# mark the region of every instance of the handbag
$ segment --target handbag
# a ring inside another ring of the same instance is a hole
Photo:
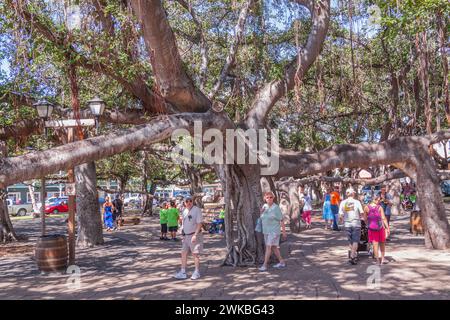
[[[258,232],[262,233],[262,223],[261,218],[258,218],[256,222],[255,231]]]

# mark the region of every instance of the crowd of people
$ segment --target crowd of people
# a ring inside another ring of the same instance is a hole
[[[382,187],[379,193],[374,196],[370,195],[358,199],[356,191],[351,187],[345,191],[346,199],[341,199],[339,186],[335,186],[324,194],[324,201],[322,209],[322,216],[325,226],[325,230],[333,230],[340,231],[339,225],[343,226],[349,245],[349,263],[353,265],[358,264],[358,246],[365,228],[368,235],[368,240],[372,245],[374,258],[379,265],[387,263],[385,259],[386,242],[389,238],[391,209],[393,200],[386,187]],[[174,200],[162,202],[160,206],[160,241],[178,241],[177,235],[180,228],[182,236],[181,255],[181,268],[175,275],[175,279],[187,279],[187,259],[190,252],[193,257],[195,269],[190,278],[195,280],[200,278],[200,256],[203,250],[203,235],[202,231],[203,219],[202,210],[194,204],[191,196],[178,203]],[[262,272],[268,271],[270,258],[273,252],[279,261],[271,267],[278,269],[286,267],[286,262],[283,258],[280,251],[280,242],[287,239],[285,223],[281,209],[275,201],[275,194],[267,191],[264,195],[264,204],[261,208],[255,231],[262,233],[264,237],[265,253],[263,264],[258,268]],[[119,226],[117,222],[122,216],[123,202],[117,195],[113,202],[107,196],[103,205],[105,226],[107,231],[116,230]],[[301,194],[302,208],[301,216],[307,229],[311,229],[311,217],[313,206],[311,197],[306,192]],[[219,230],[223,230],[225,213],[223,209],[220,215],[215,221],[220,224]]]

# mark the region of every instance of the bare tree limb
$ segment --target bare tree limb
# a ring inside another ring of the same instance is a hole
[[[207,75],[209,59],[208,54],[209,49],[206,40],[204,32],[201,23],[198,18],[196,13],[192,7],[190,2],[188,3],[184,0],[175,0],[191,14],[192,20],[195,24],[197,28],[197,33],[198,43],[200,47],[201,64],[200,67],[200,90],[203,91],[207,80]]]
[[[233,42],[230,47],[228,55],[224,66],[220,74],[219,78],[208,95],[209,100],[213,100],[223,83],[230,69],[234,65],[238,47],[241,41],[244,32],[245,22],[247,18],[248,12],[253,0],[247,0],[243,5],[240,12],[239,16],[238,21],[235,27],[235,34]]]
[[[283,80],[274,80],[264,85],[257,94],[249,111],[245,120],[248,127],[253,128],[262,127],[268,114],[277,101],[289,91],[293,89],[295,85],[295,79],[301,79],[320,53],[328,29],[330,17],[330,0],[324,0],[308,1],[297,1],[298,3],[307,7],[311,11],[312,27],[307,42],[304,48],[300,50],[298,57],[293,60],[285,69]]]

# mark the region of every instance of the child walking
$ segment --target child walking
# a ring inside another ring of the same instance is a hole
[[[308,194],[305,191],[303,199],[304,202],[302,218],[306,223],[306,229],[310,229],[311,227],[311,221],[312,205],[312,201]]]
[[[167,223],[168,229],[171,234],[171,239],[175,241],[177,241],[176,235],[178,230],[178,225],[180,216],[179,211],[176,206],[176,205],[175,201],[170,201],[170,207],[167,211]]]
[[[160,217],[161,233],[160,240],[169,240],[167,237],[167,221],[168,223],[167,216],[168,218],[167,211],[167,204],[168,203],[164,202],[161,207],[160,212]]]

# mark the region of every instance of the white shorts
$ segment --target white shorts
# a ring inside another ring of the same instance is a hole
[[[197,235],[195,243],[192,243],[192,236],[194,235],[185,235],[182,241],[182,251],[190,252],[196,254],[201,254],[203,250],[203,234],[201,233]]]
[[[267,246],[277,246],[278,248],[280,241],[280,234],[270,233],[268,234],[264,234],[264,239],[266,247]]]

